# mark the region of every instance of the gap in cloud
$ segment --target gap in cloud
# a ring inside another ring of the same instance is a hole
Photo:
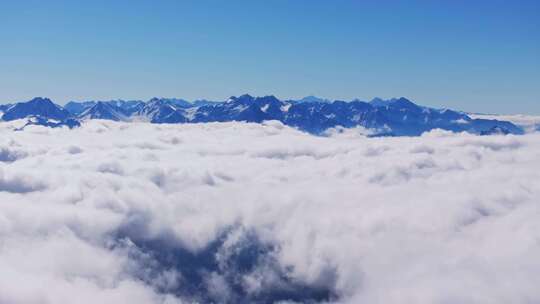
[[[204,302],[235,303],[275,303],[283,301],[291,301],[301,303],[319,303],[338,300],[334,289],[336,272],[327,272],[325,278],[321,278],[321,283],[306,283],[292,277],[287,268],[279,264],[275,257],[279,248],[272,244],[262,242],[254,231],[250,231],[238,225],[224,229],[217,238],[209,242],[205,247],[195,251],[188,249],[171,236],[164,236],[153,238],[139,238],[141,227],[134,228],[128,225],[118,230],[115,236],[116,242],[112,249],[126,250],[134,262],[133,275],[162,293],[175,295],[181,298]]]

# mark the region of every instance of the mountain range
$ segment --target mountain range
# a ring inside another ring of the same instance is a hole
[[[322,134],[329,129],[363,127],[371,130],[374,136],[417,136],[433,129],[442,129],[457,132],[463,131],[481,135],[500,134],[522,134],[523,130],[510,122],[492,119],[474,119],[465,113],[446,109],[437,109],[420,106],[403,97],[386,100],[376,98],[369,102],[357,100],[349,101],[332,101],[312,96],[297,100],[280,100],[274,96],[254,97],[246,94],[238,97],[232,97],[225,101],[214,101],[200,100],[193,102],[172,98],[153,98],[146,102],[135,100],[124,100],[69,102],[63,107],[54,103],[48,98],[37,97],[29,101],[0,106],[1,120],[8,121],[19,119],[29,119],[28,124],[41,125],[52,127],[62,126],[75,127],[85,120],[94,119],[102,119],[118,121],[147,121],[151,123],[194,123],[240,121],[260,123],[266,120],[277,120],[286,125],[314,134]]]

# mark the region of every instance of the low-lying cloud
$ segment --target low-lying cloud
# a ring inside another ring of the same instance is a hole
[[[271,303],[275,302],[344,303],[540,303],[540,150],[540,134],[482,137],[436,130],[416,138],[366,138],[359,129],[335,132],[326,137],[315,137],[271,121],[263,124],[221,123],[178,125],[126,124],[94,120],[75,130],[29,127],[23,132],[13,132],[9,124],[0,124],[0,303]]]

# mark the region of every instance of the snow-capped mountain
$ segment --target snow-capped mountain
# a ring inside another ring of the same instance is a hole
[[[376,130],[383,135],[409,136],[416,136],[433,129],[438,128],[459,132],[464,131],[479,133],[497,126],[508,130],[512,133],[522,133],[521,129],[508,122],[493,120],[473,119],[463,113],[444,109],[440,110],[418,106],[406,98],[396,98],[377,105],[356,100],[351,102],[340,101],[328,102],[324,101],[296,102],[282,101],[273,96],[255,97],[246,94],[238,97],[232,97],[225,102],[197,107],[180,108],[161,101],[157,108],[157,100],[151,101],[147,106],[151,105],[152,110],[139,114],[148,116],[152,122],[157,123],[235,121],[260,122],[266,120],[278,120],[286,124],[311,133],[319,134],[330,128],[339,127],[348,128],[358,126]]]
[[[77,120],[70,117],[70,113],[60,106],[53,103],[50,99],[46,98],[36,97],[30,101],[1,106],[0,109],[3,113],[2,116],[2,120],[6,121],[23,120],[24,125],[17,130],[21,130],[30,125],[38,125],[50,127],[59,127],[66,126],[70,128],[79,126],[80,124]]]
[[[107,101],[85,101],[81,102],[73,101],[68,102],[64,107],[67,110],[74,116],[78,116],[85,111],[94,106],[99,102],[104,103],[119,109],[122,114],[129,116],[138,111],[146,104],[142,101],[138,100],[111,100]]]
[[[153,103],[157,103],[170,105],[176,108],[187,108],[192,107],[195,105],[194,104],[188,101],[183,99],[173,98],[162,98],[154,97],[147,102],[147,104]]]
[[[143,101],[137,100],[112,100],[105,102],[109,105],[119,108],[122,113],[129,116],[138,111],[143,107],[144,107],[145,103]]]
[[[80,114],[78,118],[83,120],[90,119],[103,119],[117,121],[128,121],[128,115],[124,112],[122,108],[116,106],[109,103],[99,101],[93,106],[87,109]]]
[[[377,107],[384,107],[388,106],[397,100],[396,98],[389,99],[387,100],[377,97],[375,97],[369,102],[372,106]]]
[[[94,101],[86,101],[80,102],[74,101],[70,101],[64,105],[64,109],[65,109],[70,112],[71,115],[77,116],[81,114],[81,113],[95,105],[97,103]]]
[[[160,98],[154,97],[154,98],[150,100],[160,100],[163,102],[168,103],[177,107],[182,108],[186,108],[194,106],[192,105],[194,104],[184,99],[172,98]]]
[[[66,110],[60,106],[55,104],[48,98],[37,97],[27,102],[17,103],[7,109],[2,116],[2,120],[9,121],[24,118],[31,116],[37,116],[50,119],[60,120],[64,120],[70,117],[70,113]]]
[[[206,105],[211,105],[217,103],[219,103],[219,101],[212,101],[204,99],[197,99],[199,100],[195,100],[192,102],[193,106],[197,106],[195,107]]]
[[[137,111],[134,115],[144,118],[149,121],[153,123],[180,123],[187,122],[182,109],[192,107],[192,104],[186,101],[184,102],[175,99],[151,98],[142,108]]]
[[[268,96],[255,98],[246,94],[239,97],[232,97],[225,102],[198,107],[191,110],[187,119],[191,122],[208,122],[219,121],[217,122],[233,121],[261,122],[265,120],[282,120],[282,108],[286,103],[277,99],[273,96]]]
[[[6,110],[13,106],[13,104],[1,104],[0,107],[0,113],[1,113],[0,115],[4,115],[2,114],[5,113]]]
[[[325,103],[331,103],[332,101],[328,99],[322,98],[316,96],[310,95],[297,100],[293,100],[293,102],[301,103],[304,102],[308,102]]]
[[[509,122],[493,119],[472,118],[465,113],[444,109],[436,109],[419,106],[404,97],[387,100],[377,98],[369,102],[354,100],[349,102],[343,101],[329,101],[308,96],[304,101],[282,101],[274,96],[254,97],[246,94],[238,97],[232,97],[223,102],[210,102],[204,101],[193,103],[181,99],[165,98],[153,98],[145,103],[137,101],[75,102],[71,102],[66,105],[72,113],[44,98],[37,98],[25,103],[19,103],[6,107],[3,119],[10,120],[32,116],[37,116],[61,121],[71,117],[82,119],[105,119],[121,121],[134,120],[144,120],[154,123],[192,123],[242,121],[258,123],[267,120],[278,120],[285,124],[313,134],[321,134],[333,127],[351,128],[359,126],[370,129],[376,134],[382,136],[416,136],[436,128],[458,132],[466,131],[476,134],[502,134],[506,133],[521,134],[524,130]]]

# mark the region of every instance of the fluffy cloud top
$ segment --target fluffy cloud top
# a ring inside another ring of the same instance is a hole
[[[540,303],[540,182],[540,134],[483,137],[436,131],[414,138],[365,138],[359,129],[333,133],[330,137],[313,137],[271,121],[264,124],[222,123],[175,125],[128,124],[92,120],[75,130],[29,127],[23,132],[13,132],[10,123],[0,124],[0,303],[190,303],[195,301],[224,303],[277,302],[402,303]]]
[[[511,115],[497,115],[475,114],[470,114],[469,116],[474,119],[489,119],[498,120],[509,121],[522,128],[527,132],[531,132],[540,131],[540,116],[525,115],[521,114]]]

